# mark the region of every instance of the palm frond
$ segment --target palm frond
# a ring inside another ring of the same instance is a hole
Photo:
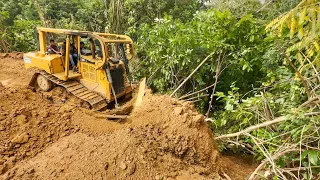
[[[313,67],[313,63],[318,69],[320,66],[320,47],[319,43],[320,31],[320,4],[315,0],[302,0],[297,6],[285,14],[282,15],[272,21],[266,26],[266,30],[271,32],[275,32],[280,36],[285,35],[282,33],[287,32],[291,40],[291,43],[295,43],[287,49],[286,52],[291,55],[295,55],[297,61],[295,61],[296,66],[302,74],[303,71],[306,75],[311,74],[307,71]],[[311,61],[306,62],[300,53],[304,53],[307,58],[311,59]],[[283,31],[283,29],[287,29],[289,31]]]
[[[290,38],[292,39],[294,36],[296,32],[297,24],[296,18],[293,16],[292,15],[290,26]]]
[[[298,35],[299,39],[302,39],[304,35],[304,25],[306,17],[307,12],[307,8],[304,8],[299,14],[298,30]]]

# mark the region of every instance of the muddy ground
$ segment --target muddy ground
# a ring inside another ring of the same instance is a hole
[[[203,116],[196,111],[192,104],[174,100],[167,96],[155,95],[147,93],[143,101],[143,106],[134,109],[129,118],[123,121],[106,120],[103,116],[106,112],[95,112],[81,107],[79,101],[66,93],[63,89],[58,87],[47,93],[36,93],[26,87],[34,71],[24,69],[22,54],[16,54],[0,55],[0,179],[159,179],[246,179],[255,168],[255,164],[250,160],[238,157],[220,155],[213,139],[213,134],[204,120]]]

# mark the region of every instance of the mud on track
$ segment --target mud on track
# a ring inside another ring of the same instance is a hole
[[[36,93],[26,88],[27,84],[33,73],[24,69],[21,55],[11,54],[0,58],[0,102],[0,179],[222,179],[226,178],[225,173],[237,179],[244,179],[254,167],[246,165],[246,170],[235,169],[241,167],[243,162],[235,160],[233,169],[232,158],[220,157],[212,133],[201,114],[190,103],[177,101],[167,96],[154,95],[150,93],[146,94],[142,106],[134,110],[126,121],[120,122],[111,121],[101,118],[104,112],[95,112],[79,107],[79,103],[60,88],[56,88],[49,93]]]

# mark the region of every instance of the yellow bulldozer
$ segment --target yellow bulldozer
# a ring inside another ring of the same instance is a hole
[[[69,92],[80,99],[90,104],[93,109],[100,110],[106,107],[108,103],[113,102],[117,105],[118,98],[131,96],[133,88],[127,77],[129,72],[128,65],[129,60],[133,57],[134,53],[133,41],[130,37],[123,35],[73,30],[46,28],[37,28],[38,51],[30,52],[24,54],[24,63],[26,68],[35,68],[38,70],[33,76],[29,84],[30,87],[39,89],[43,91],[49,91],[55,86],[59,86],[63,87]],[[53,37],[58,37],[58,39],[64,41],[62,46],[58,49],[63,49],[63,51],[56,52],[48,51],[47,43],[50,36]],[[85,41],[90,48],[85,51],[79,45]],[[76,68],[71,68],[70,63],[72,57],[77,61]],[[70,49],[75,51],[72,55]]]

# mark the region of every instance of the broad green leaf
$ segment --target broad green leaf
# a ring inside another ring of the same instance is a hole
[[[233,105],[232,105],[229,103],[227,103],[225,107],[226,110],[232,111],[233,109]]]
[[[313,165],[318,165],[319,158],[318,153],[320,152],[313,150],[311,151],[309,151],[308,155],[310,163]]]

